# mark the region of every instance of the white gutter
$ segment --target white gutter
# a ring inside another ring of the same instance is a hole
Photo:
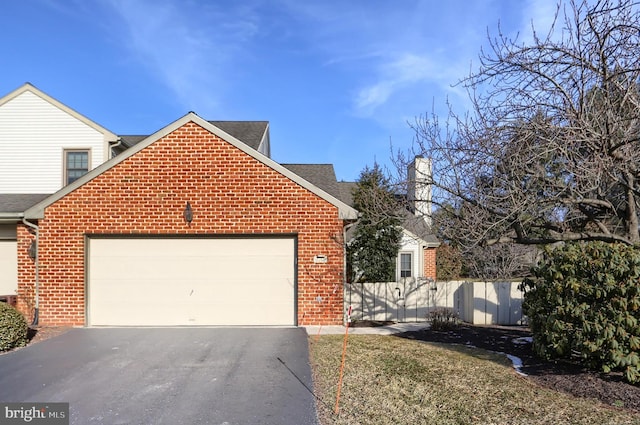
[[[22,220],[24,216],[24,213],[20,212],[21,213],[0,213],[0,223],[15,223]]]
[[[23,217],[21,222],[32,229],[34,229],[36,237],[35,242],[35,305],[32,326],[37,326],[39,319],[39,256],[38,252],[39,248],[39,227],[31,222],[27,221],[27,219]]]
[[[109,159],[111,159],[116,156],[113,153],[113,148],[115,148],[121,146],[122,142],[122,140],[119,136],[115,144],[110,144],[111,142],[108,143],[109,149]]]

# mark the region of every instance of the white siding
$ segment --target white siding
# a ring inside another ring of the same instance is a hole
[[[424,269],[423,264],[424,258],[422,250],[422,245],[420,240],[413,237],[404,230],[401,241],[401,245],[396,262],[397,265],[396,270],[396,280],[400,280],[400,254],[405,253],[412,253],[412,277],[424,277]]]
[[[90,149],[90,168],[94,168],[106,160],[107,143],[103,134],[61,109],[29,91],[26,91],[0,106],[0,193],[53,193],[63,186],[63,150],[69,148]]]

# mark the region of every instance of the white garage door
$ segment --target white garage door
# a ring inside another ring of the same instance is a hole
[[[0,240],[0,295],[16,295],[17,285],[17,242],[8,240]]]
[[[199,239],[173,238],[89,239],[88,289],[88,325],[142,325],[147,326],[200,325],[295,325],[295,244],[293,238],[251,238]]]

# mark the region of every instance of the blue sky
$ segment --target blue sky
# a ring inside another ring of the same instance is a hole
[[[258,0],[238,1],[226,0],[33,0],[1,2],[0,51],[0,97],[28,82],[117,134],[151,134],[190,111],[210,120],[270,120],[272,159],[282,163],[333,163],[339,180],[355,180],[363,168],[377,162],[391,168],[390,142],[395,148],[409,149],[413,136],[407,122],[434,109],[444,114],[447,99],[459,110],[466,108],[466,93],[451,85],[474,69],[481,46],[486,45],[487,31],[496,35],[499,21],[503,33],[528,37],[532,19],[538,29],[548,25],[555,11],[555,0],[404,0],[400,1],[356,0],[350,1]]]

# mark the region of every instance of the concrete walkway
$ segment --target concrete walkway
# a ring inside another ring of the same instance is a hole
[[[362,334],[389,335],[410,331],[415,331],[425,329],[429,327],[429,324],[425,322],[397,323],[392,325],[373,327],[349,327],[349,334]],[[314,336],[316,335],[345,334],[346,330],[346,326],[305,326],[308,335]]]

